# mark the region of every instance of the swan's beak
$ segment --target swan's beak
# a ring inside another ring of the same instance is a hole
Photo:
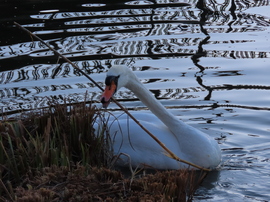
[[[114,81],[113,82],[112,80],[111,85],[106,85],[106,87],[101,97],[101,100],[100,98],[102,105],[103,103],[103,108],[107,108],[110,103],[111,99],[111,98],[114,94],[116,91],[117,87]]]

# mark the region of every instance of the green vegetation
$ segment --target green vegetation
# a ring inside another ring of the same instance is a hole
[[[93,125],[96,119],[102,117],[102,112],[90,104],[83,103],[70,106],[55,104],[46,109],[25,114],[20,120],[10,120],[8,119],[0,121],[0,201],[112,201],[183,201],[191,199],[197,187],[202,180],[205,174],[199,175],[193,171],[159,171],[154,174],[143,175],[138,171],[131,171],[132,175],[128,177],[124,177],[121,171],[112,169],[113,153],[109,136],[107,130],[106,121],[99,126],[100,130],[99,134],[95,135]]]

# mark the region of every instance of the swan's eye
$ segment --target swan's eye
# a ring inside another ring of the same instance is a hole
[[[106,77],[105,82],[106,86],[111,86],[111,85],[113,81],[116,86],[117,86],[119,77],[120,77],[120,75],[118,76],[108,76]]]

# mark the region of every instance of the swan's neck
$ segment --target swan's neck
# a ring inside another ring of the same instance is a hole
[[[150,92],[150,91],[145,88],[143,84],[139,81],[137,77],[135,77],[129,81],[127,86],[126,87],[134,93],[149,109],[154,114],[174,133],[176,132],[176,131],[179,126],[184,124],[183,122],[179,120],[164,107]]]

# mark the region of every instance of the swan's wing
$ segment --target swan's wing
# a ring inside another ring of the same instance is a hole
[[[154,140],[132,120],[129,118],[123,118],[125,117],[120,118],[109,123],[111,139],[112,139],[114,152],[116,155],[122,153],[128,154],[131,159],[132,166],[135,167],[139,165],[148,165],[151,167],[159,169],[166,169],[171,168],[179,169],[180,167],[179,163],[165,155],[165,152],[159,144]],[[182,153],[177,140],[175,140],[174,135],[172,135],[170,130],[160,121],[153,115],[149,114],[135,113],[137,114],[133,114],[145,128],[146,128],[162,142],[167,147],[173,152],[178,155]],[[130,162],[126,156],[122,156],[121,160],[118,161],[118,165],[125,165]],[[178,156],[181,158],[186,158],[183,156]]]
[[[136,112],[132,112],[132,114],[139,122],[143,121],[159,125],[160,124],[164,125],[164,123],[153,114],[151,113],[142,112],[138,111],[139,112],[134,111]],[[131,119],[127,114],[122,112],[123,113],[118,112],[120,113],[114,113],[114,115],[110,115],[110,121],[113,121],[114,119],[123,120],[127,120]]]
[[[178,169],[187,167],[187,165],[174,160],[165,155],[164,151],[159,144],[154,141],[150,136],[135,123],[132,119],[128,118],[126,114],[117,114],[114,116],[106,117],[108,121],[108,127],[113,146],[114,154],[117,155],[121,153],[129,154],[133,168],[143,164],[148,165],[157,169]],[[180,139],[173,134],[157,117],[149,113],[133,113],[133,114],[145,128],[146,128],[154,135],[168,148],[176,155],[180,158],[205,167],[214,166],[219,163],[220,157],[219,151],[214,140],[211,139],[203,133],[192,127],[187,125],[178,132],[184,135]],[[118,165],[123,165],[127,166],[129,160],[126,156],[122,156],[121,161],[117,161]],[[196,139],[190,138],[192,133],[196,134]],[[207,154],[216,155],[217,158],[209,156]],[[217,151],[215,152],[215,147]]]

